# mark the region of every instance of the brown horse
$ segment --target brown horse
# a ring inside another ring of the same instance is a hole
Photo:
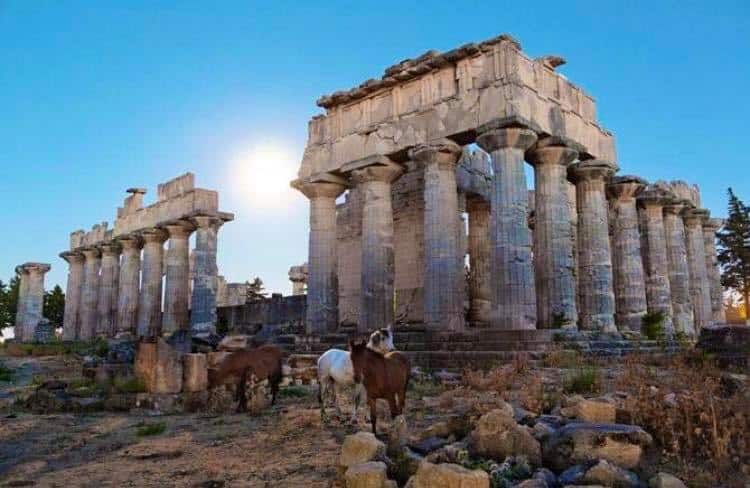
[[[363,383],[367,394],[367,399],[370,411],[373,433],[376,433],[376,399],[384,399],[388,401],[392,419],[404,412],[406,392],[410,375],[410,362],[404,354],[398,351],[394,351],[384,354],[371,350],[366,344],[350,341],[349,346],[350,354],[354,372],[355,383]]]
[[[282,379],[282,365],[283,353],[281,349],[273,345],[264,345],[248,351],[236,351],[226,357],[215,371],[209,370],[209,387],[213,388],[226,383],[228,378],[233,377],[239,379],[237,394],[238,405],[237,412],[244,412],[246,408],[246,382],[253,375],[260,381],[268,379],[272,394],[272,406],[275,402],[280,383]]]

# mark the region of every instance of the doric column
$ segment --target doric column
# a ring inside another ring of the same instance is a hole
[[[17,273],[21,276],[21,287],[23,294],[19,293],[18,311],[20,311],[20,316],[17,315],[16,332],[19,334],[15,337],[23,342],[33,342],[36,328],[43,316],[44,280],[44,276],[51,268],[50,264],[38,263],[25,263],[16,269]]]
[[[346,190],[346,183],[343,179],[330,175],[325,175],[314,181],[304,182],[296,181],[291,184],[310,199],[310,222],[309,255],[308,263],[309,267],[306,319],[306,333],[311,334],[321,334],[337,331],[339,319],[338,306],[337,252],[336,231],[336,198]]]
[[[122,255],[120,267],[119,285],[117,303],[117,317],[116,324],[118,337],[135,336],[137,331],[138,309],[138,301],[140,289],[141,251],[143,244],[142,240],[136,236],[128,236],[117,239],[122,249]]]
[[[723,219],[714,218],[704,220],[703,225],[703,232],[707,273],[710,287],[713,321],[717,324],[721,324],[726,323],[726,320],[723,297],[723,288],[721,284],[721,276],[717,257],[716,238],[716,234],[724,224]]]
[[[142,232],[141,236],[144,242],[141,277],[141,285],[138,306],[137,337],[155,337],[161,335],[162,313],[162,287],[163,265],[163,245],[168,236],[166,232],[160,229],[149,229]]]
[[[193,284],[191,304],[190,323],[191,336],[207,336],[216,333],[217,314],[216,307],[217,307],[218,271],[217,261],[218,231],[224,223],[222,219],[211,216],[198,216],[193,219],[196,230],[195,247],[193,253],[194,257]]]
[[[703,232],[703,222],[709,218],[709,210],[701,209],[689,209],[684,214],[684,220],[686,227],[686,238],[691,299],[693,306],[696,334],[701,328],[713,324],[713,313],[712,309],[710,285],[708,277]]]
[[[646,186],[645,180],[634,176],[615,177],[607,187],[613,219],[612,225],[614,229],[612,243],[613,266],[615,281],[616,324],[620,327],[637,332],[641,330],[642,318],[647,313],[647,303],[645,279],[641,249],[641,238],[639,230],[636,197]]]
[[[173,224],[165,225],[169,240],[167,248],[165,278],[164,301],[164,312],[162,324],[162,335],[171,334],[182,329],[189,330],[190,261],[189,238],[194,229],[193,225],[186,221],[181,221]]]
[[[609,161],[597,160],[587,160],[572,165],[569,173],[576,186],[579,225],[578,230],[578,263],[579,301],[580,305],[579,322],[581,328],[587,330],[600,330],[606,332],[616,332],[614,317],[615,308],[614,299],[612,262],[609,234],[608,209],[605,191],[605,184],[617,170],[617,165]]]
[[[424,200],[425,204],[424,217],[424,254],[425,264],[424,287],[424,316],[425,324],[432,329],[458,331],[464,330],[463,295],[464,288],[463,265],[460,258],[461,253],[458,224],[458,197],[455,167],[461,154],[461,147],[448,139],[418,145],[409,151],[410,158],[424,167]]]
[[[81,250],[85,258],[84,265],[84,279],[83,290],[81,300],[79,338],[82,340],[91,340],[96,336],[97,332],[98,308],[97,308],[99,288],[99,275],[101,263],[101,255],[99,250],[95,248],[88,248]]]
[[[674,200],[664,207],[664,221],[669,267],[669,275],[673,314],[673,321],[675,332],[691,336],[695,335],[693,310],[690,293],[689,272],[687,259],[686,236],[683,219],[681,213],[686,207],[686,203],[681,200]]]
[[[17,267],[14,269],[19,280],[19,292],[16,309],[17,308],[14,326],[14,339],[23,341],[23,332],[25,316],[25,312],[24,308],[26,304],[26,297],[28,293],[29,281],[28,271],[22,265]]]
[[[101,270],[99,280],[99,288],[97,306],[97,326],[96,335],[106,338],[114,337],[115,331],[115,323],[117,304],[117,278],[119,274],[119,259],[120,249],[118,245],[111,243],[99,245],[101,256]]]
[[[307,263],[302,264],[304,265],[291,266],[288,274],[289,278],[292,283],[293,290],[292,293],[294,296],[301,295],[305,295],[305,287],[307,282],[308,276],[308,268]]]
[[[670,195],[656,186],[650,186],[638,195],[637,202],[639,207],[643,248],[642,254],[646,279],[646,287],[647,309],[649,313],[655,314],[660,313],[664,318],[663,327],[666,334],[672,335],[674,331],[672,302],[669,275],[669,263],[664,222],[664,205],[670,202]]]
[[[393,323],[394,317],[394,268],[393,215],[391,195],[391,185],[403,172],[403,168],[384,157],[377,157],[377,161],[369,161],[370,166],[354,170],[351,175],[352,181],[360,190],[364,200],[362,212],[361,279],[360,304],[360,312],[357,327],[358,332],[365,333]]]
[[[68,251],[60,254],[60,257],[64,259],[69,265],[69,269],[66,289],[64,315],[63,330],[63,340],[68,341],[72,341],[78,339],[80,326],[79,314],[84,276],[84,258],[83,254],[76,252]]]
[[[469,231],[468,240],[470,267],[470,318],[472,322],[489,323],[491,303],[490,262],[490,203],[479,197],[474,197],[467,200],[467,208],[469,216]]]
[[[564,324],[575,326],[577,322],[576,296],[573,250],[571,235],[572,231],[568,199],[567,167],[579,156],[574,143],[558,137],[548,137],[539,141],[526,155],[535,170],[535,224],[533,236],[534,240],[534,261],[538,322],[538,328],[550,328]]]
[[[495,121],[478,128],[477,144],[491,155],[494,174],[491,191],[490,247],[491,251],[490,269],[492,298],[490,321],[492,327],[503,329],[535,329],[537,321],[536,297],[533,272],[531,231],[528,226],[528,191],[524,170],[524,155],[526,150],[536,142],[537,137],[534,131],[519,125],[511,126],[504,125],[504,121]]]

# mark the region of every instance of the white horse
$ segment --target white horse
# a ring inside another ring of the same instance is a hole
[[[355,384],[353,367],[349,351],[337,349],[330,349],[320,356],[317,362],[317,366],[319,386],[319,398],[322,419],[326,419],[325,404],[325,399],[330,392],[336,412],[340,415],[341,411],[336,396],[336,389],[343,387],[354,387],[353,396],[354,408],[351,420],[354,424],[357,420],[357,414],[363,390],[362,385]],[[392,327],[388,327],[379,329],[371,334],[367,347],[377,352],[384,353],[394,350]]]

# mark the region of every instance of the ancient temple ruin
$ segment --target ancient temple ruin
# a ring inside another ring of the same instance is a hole
[[[17,340],[28,342],[34,340],[38,328],[43,319],[44,285],[45,274],[51,269],[51,265],[44,263],[28,262],[18,266],[15,270],[19,280],[19,291],[15,321],[14,336]]]
[[[720,223],[701,208],[698,189],[681,181],[649,183],[636,176],[616,176],[619,170],[613,135],[599,125],[594,99],[554,70],[561,62],[526,57],[515,39],[505,35],[443,53],[432,51],[389,67],[381,78],[369,80],[355,88],[322,97],[316,102],[326,113],[311,118],[307,144],[297,178],[290,184],[310,199],[309,267],[306,324],[308,334],[332,333],[349,324],[362,331],[392,323],[423,323],[427,330],[461,332],[474,328],[508,331],[561,328],[608,332],[638,332],[646,312],[662,313],[667,331],[693,336],[698,328],[724,319],[714,237]],[[523,163],[534,166],[534,191],[529,193]]]
[[[156,337],[187,329],[195,337],[215,332],[218,274],[216,260],[218,231],[223,224],[234,219],[233,214],[219,211],[218,192],[195,187],[194,174],[188,173],[158,186],[158,201],[144,208],[143,199],[146,189],[131,188],[110,230],[106,222],[94,225],[89,233],[82,230],[71,233],[70,248],[60,255],[69,265],[63,332],[65,340],[86,340],[95,337]],[[196,235],[192,258],[188,240],[194,231]]]

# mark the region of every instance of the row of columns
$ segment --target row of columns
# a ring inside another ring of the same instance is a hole
[[[44,283],[45,274],[52,268],[49,264],[39,263],[26,263],[15,268],[19,281],[19,291],[15,321],[14,338],[23,342],[33,341],[36,328],[43,317]]]
[[[514,330],[567,326],[612,333],[622,329],[638,331],[646,311],[664,313],[667,329],[690,334],[721,316],[721,293],[713,239],[715,227],[702,209],[686,209],[685,203],[653,189],[643,193],[646,181],[630,176],[612,178],[619,168],[612,162],[585,158],[580,145],[561,137],[546,137],[540,140],[530,124],[517,118],[492,121],[477,129],[476,143],[490,155],[493,172],[490,202],[467,198],[470,231],[472,319],[488,319],[491,328]],[[362,286],[359,328],[362,332],[393,322],[393,222],[390,184],[403,173],[401,167],[382,155],[350,164],[349,179],[328,175],[295,184],[311,201],[307,327],[310,333],[332,332],[337,327],[336,228],[336,199],[351,183],[363,190],[362,255]],[[463,259],[455,168],[462,148],[448,139],[412,147],[408,156],[424,169],[424,321],[429,328],[456,331],[464,329],[463,298]],[[527,221],[529,206],[524,163],[532,164],[536,175],[534,236]]]
[[[88,340],[97,336],[110,337],[128,336],[153,337],[189,329],[192,335],[206,335],[215,331],[216,315],[216,295],[218,270],[216,265],[217,233],[224,220],[211,216],[198,216],[117,238],[112,242],[60,254],[69,264],[63,332],[64,340]],[[194,251],[194,277],[191,298],[189,237],[196,231],[196,243]],[[164,244],[167,240],[166,261],[164,254]],[[162,277],[166,277],[162,291]]]

